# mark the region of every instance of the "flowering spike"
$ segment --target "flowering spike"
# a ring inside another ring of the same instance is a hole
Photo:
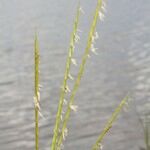
[[[125,105],[128,100],[129,97],[127,95],[120,103],[113,113],[112,114],[112,115],[108,120],[104,128],[98,138],[95,144],[93,145],[92,150],[99,150],[99,146],[101,143],[106,134],[108,133],[112,126],[114,122],[117,118],[120,113],[120,112]]]
[[[99,17],[101,21],[104,21],[104,17],[105,17],[103,13],[100,11],[99,12]]]
[[[60,94],[58,107],[57,112],[55,124],[54,128],[54,132],[51,145],[51,150],[56,150],[57,147],[60,148],[60,144],[58,142],[59,135],[58,134],[58,130],[60,127],[61,120],[60,115],[62,114],[63,108],[63,101],[66,94],[66,91],[69,89],[65,90],[65,88],[67,84],[68,79],[69,79],[68,75],[70,72],[70,70],[72,62],[75,64],[76,64],[74,60],[73,62],[72,59],[74,53],[75,43],[77,39],[77,37],[75,36],[77,33],[79,22],[79,18],[81,13],[80,6],[80,4],[77,9],[77,11],[73,26],[73,30],[71,35],[69,47],[67,59],[66,63],[65,72],[65,73],[62,86]],[[62,132],[61,135],[62,137]]]

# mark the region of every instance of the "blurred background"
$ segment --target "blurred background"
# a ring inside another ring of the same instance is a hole
[[[91,58],[87,62],[85,73],[75,99],[75,104],[79,106],[78,113],[72,113],[68,126],[69,134],[65,143],[65,150],[89,150],[112,113],[123,97],[129,92],[132,100],[129,104],[129,108],[122,112],[112,129],[105,138],[103,144],[105,150],[138,150],[145,147],[143,127],[141,121],[144,116],[150,114],[150,47],[150,0],[107,0],[107,11],[104,22],[98,23],[97,28],[99,35],[96,45],[98,49],[98,56],[91,54]],[[67,54],[69,41],[78,2],[77,0],[22,0],[0,0],[0,94],[0,150],[34,150],[34,106],[33,102],[34,88],[34,34],[37,29],[40,44],[41,64],[40,68],[41,72],[41,83],[43,87],[41,91],[41,103],[42,113],[45,118],[40,118],[40,149],[49,150],[52,137],[60,90],[60,86],[62,82],[65,66],[65,62]],[[82,0],[81,3],[84,13],[80,19],[80,30],[82,30],[80,43],[76,47],[75,57],[78,63],[80,63],[87,39],[89,29],[97,0]],[[72,73],[75,77],[79,67],[72,67]]]

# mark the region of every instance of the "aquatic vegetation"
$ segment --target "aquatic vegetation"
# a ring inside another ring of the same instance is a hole
[[[73,30],[71,36],[68,53],[66,64],[64,77],[63,82],[61,88],[58,107],[56,117],[54,128],[52,141],[50,149],[53,150],[61,150],[63,146],[63,142],[68,134],[68,131],[67,126],[70,116],[71,111],[77,111],[78,106],[74,105],[75,97],[75,96],[80,85],[80,82],[83,76],[85,68],[86,63],[91,53],[97,54],[97,48],[94,47],[95,40],[99,39],[98,38],[98,34],[96,31],[96,27],[98,20],[103,21],[104,17],[105,7],[105,1],[103,0],[98,0],[94,14],[94,16],[90,27],[87,41],[85,50],[84,51],[81,62],[79,65],[79,70],[76,78],[71,75],[71,70],[70,72],[71,65],[77,65],[76,59],[74,58],[75,44],[79,41],[80,37],[78,35],[78,31],[79,19],[80,15],[83,11],[79,4],[76,15],[75,20],[73,26]],[[40,99],[39,88],[39,48],[38,44],[37,35],[35,37],[35,92],[34,100],[35,104],[35,150],[39,150],[39,122],[40,108],[39,103]],[[128,96],[123,99],[110,118],[106,124],[105,128],[102,131],[95,144],[93,145],[92,150],[96,150],[101,149],[101,144],[103,139],[112,126],[113,122],[114,122],[124,106],[127,102],[128,98]],[[73,80],[71,81],[75,83],[74,84],[72,89],[69,88],[68,84],[68,80]],[[67,94],[69,94],[70,92],[70,96],[68,100],[65,99]],[[64,106],[66,104],[65,111],[63,110]]]
[[[84,52],[82,59],[82,61],[80,65],[78,74],[74,84],[73,88],[71,92],[70,100],[69,100],[67,105],[67,109],[65,113],[62,125],[61,134],[60,132],[60,136],[57,140],[56,137],[57,137],[56,134],[58,134],[58,128],[57,122],[58,118],[60,121],[60,115],[61,115],[60,111],[62,108],[60,109],[58,106],[58,112],[57,114],[55,127],[57,130],[54,130],[53,142],[52,143],[51,149],[55,149],[56,145],[58,149],[60,148],[63,141],[68,132],[67,128],[67,124],[69,119],[71,110],[72,110],[76,111],[77,107],[78,106],[74,106],[74,101],[75,95],[79,87],[82,76],[83,76],[85,65],[90,53],[90,49],[92,52],[96,52],[96,49],[94,47],[94,42],[98,37],[98,35],[96,31],[96,26],[99,16],[99,14],[102,14],[101,9],[103,5],[103,1],[102,0],[98,0],[94,16],[89,33],[87,43],[87,45]],[[76,20],[78,21],[79,19],[79,15],[77,15]],[[78,12],[79,12],[81,10],[79,5]],[[63,103],[60,98],[60,102],[61,104]],[[62,87],[65,88],[62,90],[65,90],[66,87]],[[58,140],[58,143],[55,141]],[[70,51],[69,54],[70,56]],[[61,107],[63,106],[62,104]],[[78,14],[80,13],[76,13]],[[71,41],[73,41],[72,39]],[[75,64],[74,62],[73,64]],[[67,80],[63,80],[65,81]],[[65,83],[67,82],[63,82]],[[71,45],[72,47],[72,44]],[[74,48],[74,45],[73,46]],[[67,61],[68,63],[68,60]]]

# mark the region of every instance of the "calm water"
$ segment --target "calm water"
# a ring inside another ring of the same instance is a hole
[[[130,91],[133,99],[128,110],[122,113],[109,134],[104,141],[104,150],[139,150],[139,148],[144,146],[143,131],[141,124],[139,122],[139,116],[149,112],[150,110],[146,104],[150,102],[149,94],[150,88],[150,16],[150,0],[107,0],[107,12],[105,22],[98,24],[97,30],[100,36],[95,47],[98,47],[98,56],[92,55],[87,64],[85,74],[76,97],[75,103],[79,106],[78,112],[72,114],[69,124],[69,135],[65,145],[65,150],[88,150],[94,142],[102,129],[106,121],[122,98]],[[40,141],[41,149],[45,150],[49,150],[51,140],[53,131],[54,120],[58,102],[60,86],[63,76],[70,34],[71,32],[73,19],[76,9],[77,1],[73,0],[43,0],[45,1],[37,0],[0,0],[0,93],[0,150],[34,150],[34,132],[33,89],[33,51],[34,33],[37,29],[39,37],[41,52],[41,83],[43,86],[41,93],[41,102],[42,112],[46,119],[40,119]],[[97,0],[82,0],[81,4],[86,14],[81,16],[80,27],[82,31],[81,40],[76,51],[75,56],[79,62],[85,46],[87,33],[91,21],[94,8]],[[78,68],[73,68],[72,71],[75,76]]]

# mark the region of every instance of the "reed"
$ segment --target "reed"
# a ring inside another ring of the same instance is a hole
[[[34,91],[35,89],[34,94],[34,103],[35,119],[35,150],[39,150],[39,102],[40,98],[39,91],[39,48],[37,35],[35,35],[34,47],[34,51],[35,65],[34,71],[35,73],[35,80]]]

